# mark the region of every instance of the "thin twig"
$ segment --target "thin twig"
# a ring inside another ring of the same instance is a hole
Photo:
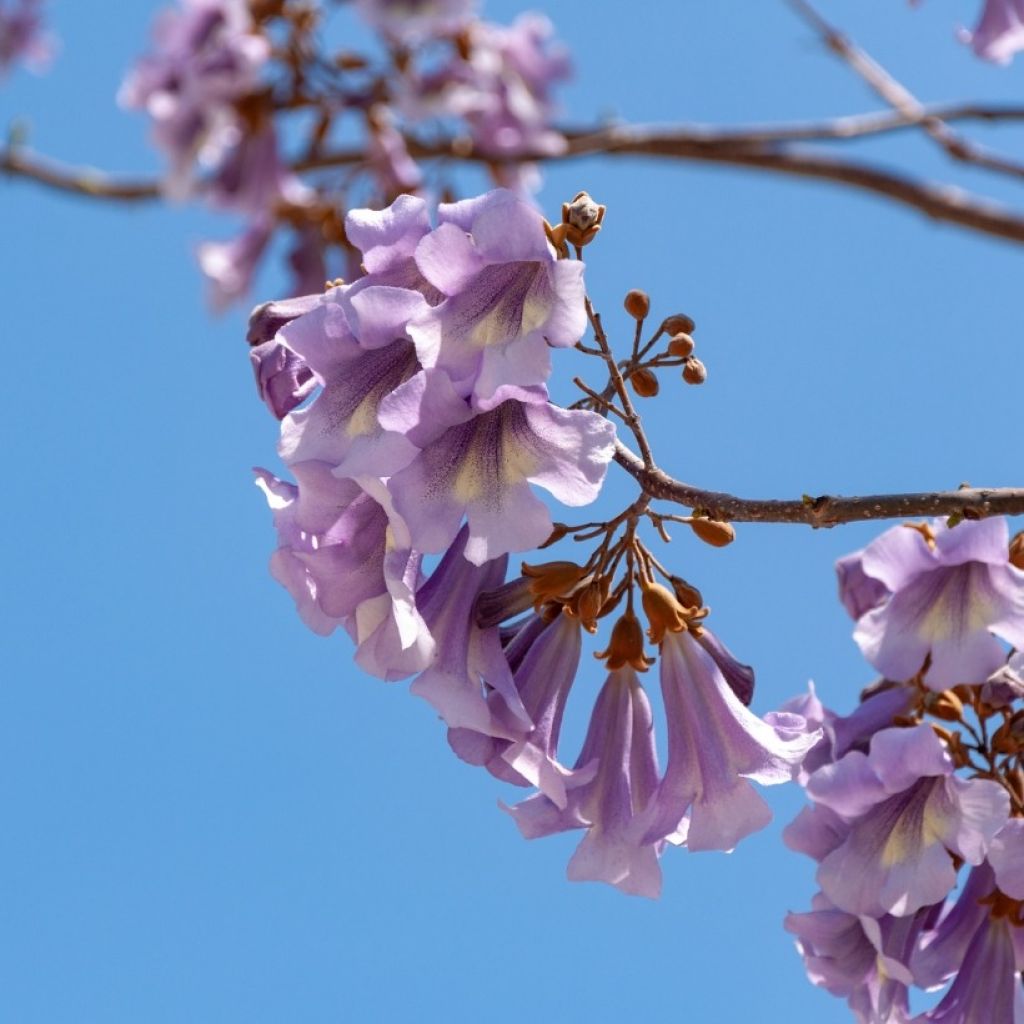
[[[675,479],[659,469],[646,467],[641,459],[617,440],[614,459],[637,480],[645,493],[655,499],[671,501],[692,509],[700,509],[711,518],[726,521],[803,524],[818,527],[829,527],[848,522],[930,516],[961,515],[967,518],[981,518],[999,514],[1024,515],[1024,488],[967,488],[951,491],[855,496],[823,495],[816,497],[804,496],[797,499],[749,499],[722,492],[706,490]]]

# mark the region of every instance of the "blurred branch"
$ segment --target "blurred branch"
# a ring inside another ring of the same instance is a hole
[[[828,181],[878,195],[921,212],[935,220],[1018,242],[1024,242],[1024,214],[948,184],[929,183],[871,163],[837,157],[821,147],[800,146],[792,142],[838,140],[864,137],[920,125],[920,118],[899,111],[855,116],[822,124],[736,129],[722,129],[700,126],[660,127],[620,125],[567,133],[567,150],[559,155],[521,153],[518,160],[549,162],[593,156],[642,157],[703,162],[771,171],[782,174]],[[120,180],[93,170],[63,166],[15,148],[0,153],[0,170],[64,192],[97,198],[134,201],[158,198],[161,193],[157,182]],[[407,139],[410,155],[417,159],[495,163],[493,155],[475,149],[466,138],[429,143]],[[944,112],[942,117],[991,121],[1024,120],[1024,108],[966,104],[952,107],[923,109]],[[362,147],[325,153],[293,165],[298,172],[358,164],[366,158]]]
[[[788,0],[789,5],[818,33],[826,47],[838,56],[884,101],[909,125],[916,124],[953,159],[1011,177],[1024,178],[1024,165],[976,143],[950,128],[941,112],[930,111],[900,82],[870,55],[825,19],[808,0]]]
[[[815,527],[828,527],[856,521],[947,515],[976,519],[998,514],[1013,515],[1024,514],[1024,488],[964,488],[952,491],[856,496],[850,497],[826,495],[788,500],[743,498],[727,493],[705,490],[677,480],[657,468],[645,468],[643,461],[620,442],[616,442],[615,461],[636,479],[645,493],[656,499],[671,501],[723,521],[806,524]]]

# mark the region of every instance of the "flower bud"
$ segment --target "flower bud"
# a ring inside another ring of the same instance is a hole
[[[672,575],[671,580],[672,586],[677,598],[684,608],[700,609],[704,604],[702,595],[699,590],[682,578]]]
[[[627,313],[636,320],[642,321],[648,316],[650,307],[650,301],[648,296],[644,291],[637,289],[632,289],[626,295],[624,301],[624,307]]]
[[[693,531],[701,540],[715,547],[725,547],[735,539],[735,531],[731,524],[707,518],[692,518],[689,523]]]
[[[633,372],[630,377],[630,382],[636,394],[641,397],[648,398],[656,396],[659,391],[659,383],[655,374],[650,369],[642,368]]]
[[[707,370],[703,363],[696,357],[691,356],[686,359],[682,374],[683,380],[687,383],[693,385],[703,384],[707,378]]]
[[[567,608],[568,614],[576,617],[587,631],[592,633],[596,631],[596,621],[599,617],[608,599],[611,580],[606,576],[601,576],[581,588]]]
[[[673,592],[661,584],[642,581],[642,604],[649,623],[648,635],[652,643],[661,643],[666,632],[680,632],[687,628],[688,622],[686,612]]]
[[[1011,541],[1009,547],[1009,560],[1011,564],[1020,569],[1024,569],[1024,530],[1014,536]]]
[[[692,337],[686,333],[681,332],[674,335],[669,342],[668,349],[669,354],[675,357],[686,358],[691,355],[694,349],[694,342]]]
[[[662,325],[662,332],[672,336],[680,333],[691,334],[695,331],[695,324],[693,320],[684,314],[676,314],[666,318]]]
[[[568,561],[554,561],[531,566],[524,562],[521,567],[523,575],[530,578],[529,588],[535,599],[535,607],[539,608],[545,601],[553,600],[567,596],[578,584],[583,575],[583,569],[575,563]]]
[[[628,664],[638,671],[646,671],[654,661],[647,658],[643,651],[644,639],[641,625],[634,613],[628,611],[615,623],[608,648],[604,651],[595,653],[595,657],[606,660],[608,670],[615,670]]]
[[[959,697],[951,689],[940,693],[928,694],[925,703],[927,712],[940,719],[951,722],[956,722],[961,720],[963,705]]]

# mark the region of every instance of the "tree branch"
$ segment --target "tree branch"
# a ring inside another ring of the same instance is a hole
[[[849,497],[826,495],[788,500],[743,498],[726,493],[705,490],[676,480],[657,468],[645,468],[643,461],[618,440],[614,455],[615,461],[636,479],[645,493],[656,499],[674,502],[688,508],[700,510],[712,518],[726,521],[805,524],[814,527],[828,527],[858,521],[961,514],[964,518],[975,519],[999,514],[1014,515],[1024,514],[1024,488],[965,488],[953,491],[871,495]]]
[[[7,147],[0,154],[0,172],[27,179],[56,190],[77,195],[110,200],[137,201],[157,199],[162,193],[158,182],[146,180],[117,179],[101,171],[85,167],[70,167],[28,154],[23,149]]]

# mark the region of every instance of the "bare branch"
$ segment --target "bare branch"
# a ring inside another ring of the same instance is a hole
[[[104,172],[90,168],[70,167],[30,155],[20,148],[8,148],[0,152],[0,171],[30,180],[56,190],[87,197],[123,201],[138,201],[156,199],[161,195],[160,185],[155,181],[118,179]]]
[[[657,468],[645,468],[643,461],[620,442],[616,442],[614,459],[636,479],[645,493],[656,499],[671,501],[688,508],[699,509],[712,518],[727,521],[804,524],[816,527],[828,527],[858,521],[945,515],[961,515],[965,518],[981,518],[997,514],[1016,515],[1024,514],[1024,488],[965,488],[953,491],[853,496],[824,495],[816,497],[804,496],[798,499],[747,499],[726,493],[705,490],[677,480]]]

